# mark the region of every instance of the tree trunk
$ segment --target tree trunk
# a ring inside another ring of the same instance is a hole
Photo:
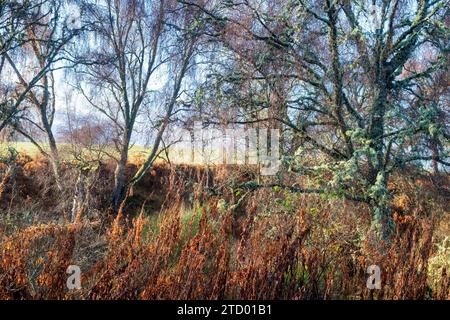
[[[118,162],[115,171],[114,180],[113,200],[112,198],[113,203],[114,213],[117,213],[121,204],[125,197],[127,186],[126,168],[128,156],[128,144],[127,142],[123,148],[122,147],[120,160]]]
[[[60,161],[59,154],[55,138],[53,134],[52,127],[49,121],[46,112],[47,106],[46,104],[40,106],[39,110],[42,124],[44,130],[46,134],[49,145],[50,151],[50,155],[49,159],[58,188],[61,189],[60,178],[61,178],[60,165]],[[44,102],[47,103],[49,102]]]
[[[61,188],[60,181],[61,176],[60,167],[60,162],[59,155],[55,140],[52,133],[48,134],[48,135],[50,150],[50,160],[55,179],[57,184],[58,188]]]
[[[372,209],[373,218],[372,221],[372,229],[376,231],[380,239],[382,239],[388,243],[390,243],[394,230],[394,223],[392,219],[391,209],[386,205],[378,203],[375,203]]]
[[[439,141],[435,134],[432,138],[431,141],[431,149],[433,158],[432,163],[433,174],[434,176],[438,176],[439,174],[439,165],[437,160],[435,160],[439,158]]]
[[[385,69],[381,66],[377,73],[376,80],[374,84],[374,99],[372,108],[370,125],[368,134],[371,142],[371,147],[375,152],[376,159],[369,158],[370,173],[369,176],[369,182],[371,190],[372,204],[372,226],[377,232],[383,240],[389,242],[393,231],[393,224],[391,212],[389,205],[389,193],[387,188],[388,176],[385,169],[385,158],[386,158],[383,141],[386,107],[387,107],[388,81]]]
[[[376,231],[380,238],[389,243],[394,230],[394,223],[391,210],[389,203],[390,198],[388,188],[387,189],[388,175],[383,168],[377,174],[375,182],[371,186],[371,190],[372,221],[372,229]]]

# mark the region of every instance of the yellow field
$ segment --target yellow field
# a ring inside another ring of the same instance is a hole
[[[0,156],[6,154],[9,148],[13,148],[19,152],[27,155],[33,158],[41,156],[41,153],[35,145],[29,142],[9,142],[0,144]],[[130,161],[144,161],[152,149],[142,146],[131,146],[129,153],[129,157]],[[101,159],[106,159],[111,155],[118,156],[117,152],[113,146],[107,147],[102,146],[104,152],[94,151],[90,151],[86,149],[81,151],[88,157],[101,157]],[[63,159],[70,160],[73,154],[73,150],[71,144],[61,143],[57,145],[60,155]],[[179,163],[186,163],[185,155],[186,153],[174,147],[169,151],[172,162]],[[45,151],[48,151],[49,147],[44,144],[42,146]],[[165,153],[161,153],[160,158],[166,159]],[[157,162],[163,160],[157,159]]]
[[[7,143],[0,143],[0,156],[7,153],[8,148],[12,147],[19,152],[27,155],[33,158],[41,156],[39,149],[33,144],[29,142],[9,142]],[[187,150],[180,146],[174,145],[167,150],[171,163],[186,164],[193,162],[191,150]],[[77,150],[77,153],[83,153],[83,157],[106,160],[112,156],[118,156],[117,150],[112,146],[102,146],[102,151],[83,149]],[[140,146],[131,146],[129,153],[129,160],[133,162],[139,162],[144,161],[151,151],[151,148]],[[199,156],[200,159],[196,159],[196,162],[212,164],[220,164],[223,160],[222,154],[217,150],[209,150]],[[73,159],[74,150],[73,145],[66,143],[61,143],[57,145],[61,157],[66,160],[70,160]],[[159,159],[155,162],[161,161],[168,158],[165,152],[161,152]],[[45,151],[49,149],[47,145],[43,144],[42,146]],[[242,159],[239,162],[234,156],[235,163],[241,163]]]
[[[10,142],[6,143],[0,143],[0,154],[3,154],[11,147],[15,149],[20,153],[26,154],[31,157],[39,157],[41,154],[39,150],[35,145],[30,142]],[[149,153],[151,149],[140,146],[133,146],[130,150],[130,157],[135,157],[139,158],[144,157]],[[71,153],[67,151],[69,151],[70,145],[65,143],[58,144],[58,148],[63,156],[67,156]],[[108,150],[104,149],[110,154],[114,154],[116,153],[113,147],[106,149],[110,149]],[[45,151],[49,149],[48,145],[43,144],[42,146]]]

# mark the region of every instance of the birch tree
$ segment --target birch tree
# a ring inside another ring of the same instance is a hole
[[[209,2],[203,5],[190,1],[182,1],[203,10],[215,31],[213,39],[232,55],[234,62],[221,70],[222,75],[216,75],[216,88],[240,88],[239,93],[230,96],[247,109],[228,121],[240,123],[277,120],[294,138],[293,152],[285,154],[284,163],[290,171],[309,175],[316,181],[319,191],[370,204],[373,214],[373,227],[387,239],[394,228],[389,207],[389,192],[387,187],[391,174],[407,164],[420,164],[431,160],[443,166],[448,166],[448,128],[442,118],[447,113],[431,111],[445,107],[442,92],[430,100],[430,79],[438,72],[444,72],[448,66],[448,1],[411,0],[363,1],[342,0],[305,1],[268,1],[246,0]],[[286,83],[277,107],[284,112],[269,113],[268,117],[255,119],[250,118],[262,109],[274,108],[265,95],[251,93],[250,89],[269,87],[277,82]],[[431,153],[422,142],[425,136],[439,146],[439,152]],[[421,68],[410,68],[414,63]]]
[[[3,76],[9,75],[13,80],[8,83],[14,87],[12,94],[9,97],[9,110],[5,116],[1,127],[12,124],[14,129],[36,146],[43,155],[49,158],[57,183],[60,177],[60,161],[55,137],[52,129],[56,108],[55,80],[54,75],[55,70],[71,67],[73,63],[67,56],[65,51],[73,39],[82,32],[82,26],[72,26],[72,22],[68,20],[66,2],[58,0],[44,0],[37,2],[23,2],[20,8],[12,7],[11,17],[19,16],[21,22],[15,23],[14,31],[16,34],[2,40],[5,49],[2,54],[2,68]],[[49,150],[41,143],[39,139],[26,129],[28,127],[33,128],[44,135]],[[11,42],[19,36],[21,44],[16,46]],[[13,124],[11,119],[21,111],[21,115]],[[69,61],[69,67],[65,62]],[[20,32],[20,36],[16,33]]]
[[[130,184],[137,183],[151,166],[159,153],[163,135],[176,109],[176,104],[182,89],[182,84],[188,70],[195,49],[195,42],[189,33],[184,32],[178,23],[188,23],[187,16],[178,12],[184,9],[177,7],[177,2],[163,0],[152,2],[124,1],[103,1],[90,6],[90,14],[97,25],[95,31],[98,44],[88,55],[96,62],[80,71],[84,76],[85,84],[79,85],[80,91],[91,106],[112,122],[115,129],[115,145],[118,154],[114,176],[114,188],[112,199],[114,210],[117,211]],[[156,127],[156,133],[151,150],[144,164],[133,178],[126,176],[126,168],[137,119],[146,113],[151,115],[152,126]],[[149,87],[152,82],[159,82],[156,90]]]

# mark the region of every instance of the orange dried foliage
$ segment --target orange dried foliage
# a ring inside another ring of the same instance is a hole
[[[22,229],[11,235],[0,235],[0,299],[422,299],[427,298],[448,299],[449,286],[447,269],[443,269],[440,290],[431,292],[427,284],[427,266],[434,249],[437,221],[433,214],[434,208],[423,194],[415,196],[412,191],[394,198],[396,232],[390,243],[380,242],[369,229],[368,209],[362,205],[340,200],[324,200],[319,197],[305,195],[296,199],[294,210],[289,211],[286,207],[266,200],[274,197],[270,190],[256,192],[239,203],[235,193],[210,195],[208,187],[216,178],[207,169],[187,167],[168,170],[157,166],[154,175],[144,178],[154,182],[155,176],[164,181],[165,197],[157,222],[145,213],[145,204],[140,203],[139,215],[133,219],[129,208],[123,202],[117,216],[93,233],[87,243],[85,233],[94,227],[85,214],[77,216],[73,224],[41,224]],[[82,270],[82,290],[70,291],[66,288],[67,266],[79,263]],[[382,271],[382,289],[373,291],[366,288],[367,267],[373,264],[379,265]],[[186,202],[186,181],[196,181],[189,191],[194,198]],[[226,180],[226,169],[220,169],[217,179]],[[226,201],[228,206],[218,206],[219,201]],[[395,181],[398,190],[403,182]],[[414,186],[405,185],[405,190]]]

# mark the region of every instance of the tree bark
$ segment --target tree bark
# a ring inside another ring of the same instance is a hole
[[[114,213],[118,212],[119,208],[125,197],[127,188],[127,184],[126,167],[128,159],[129,138],[125,136],[125,140],[121,150],[120,158],[117,164],[114,175],[114,188],[112,198]]]

